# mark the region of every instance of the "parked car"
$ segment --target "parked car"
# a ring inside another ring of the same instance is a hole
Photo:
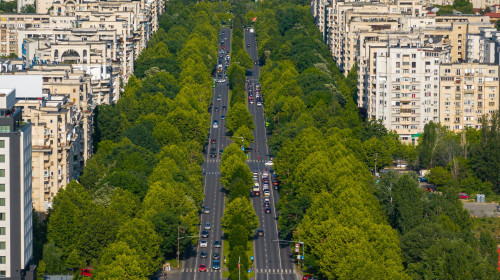
[[[470,199],[470,196],[468,194],[464,193],[458,193],[460,199]]]

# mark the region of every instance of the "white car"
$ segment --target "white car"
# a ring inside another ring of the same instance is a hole
[[[264,197],[264,202],[270,202],[270,201],[269,197]]]
[[[257,106],[262,106],[262,103],[261,102],[257,102]]]
[[[211,224],[208,222],[207,222],[204,227],[206,230],[210,230],[211,228]]]
[[[200,247],[207,247],[207,241],[205,240],[201,240],[200,243]]]
[[[214,121],[213,124],[213,128],[218,128],[218,121]]]
[[[271,161],[267,161],[265,164],[265,166],[273,166],[273,162]]]

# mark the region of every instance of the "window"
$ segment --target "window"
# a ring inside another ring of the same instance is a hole
[[[5,250],[6,248],[6,242],[0,242],[0,250]]]
[[[451,73],[451,69],[445,69],[445,73],[447,74]]]
[[[5,155],[1,154],[0,155],[0,163],[4,163],[5,161]]]
[[[0,256],[0,264],[6,264],[6,256]]]
[[[0,169],[0,177],[5,177],[5,169]]]
[[[0,184],[0,192],[5,192],[5,184]]]
[[[6,235],[6,228],[4,227],[0,227],[0,235]]]
[[[5,206],[5,198],[0,198],[0,206]]]
[[[495,70],[489,70],[489,74],[495,74]]]
[[[10,132],[10,126],[0,126],[0,132]]]
[[[0,213],[0,221],[5,221],[6,219],[6,214],[4,213]]]
[[[5,278],[6,276],[6,271],[0,271],[0,278]]]
[[[0,148],[5,148],[5,140],[0,140]]]

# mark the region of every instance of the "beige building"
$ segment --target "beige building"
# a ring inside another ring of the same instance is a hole
[[[440,67],[440,122],[448,129],[454,131],[459,131],[467,127],[477,128],[481,128],[481,120],[483,116],[487,116],[499,109],[499,65],[491,64],[465,63],[459,64],[442,64]]]
[[[33,203],[37,212],[44,213],[51,205],[52,199],[57,193],[59,189],[64,188],[70,180],[77,179],[82,171],[85,161],[90,158],[92,151],[92,130],[93,106],[91,98],[91,89],[90,76],[86,75],[84,71],[72,69],[71,65],[36,65],[33,69],[0,75],[0,82],[22,90],[17,91],[23,96],[19,97],[16,106],[23,107],[23,120],[32,124],[32,131],[33,147],[32,151],[33,181]],[[21,83],[36,85],[39,76],[40,94],[25,91]]]

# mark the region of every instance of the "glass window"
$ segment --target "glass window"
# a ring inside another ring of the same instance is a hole
[[[6,233],[6,228],[4,227],[0,227],[0,235],[5,235]]]
[[[6,242],[0,242],[0,250],[5,250],[6,248]]]
[[[5,184],[0,184],[0,192],[5,192]]]
[[[6,264],[6,256],[0,256],[0,264]]]
[[[1,154],[0,155],[0,163],[4,163],[5,161],[5,155]]]
[[[6,271],[0,271],[0,277],[2,277],[2,278],[6,277]]]
[[[5,206],[5,198],[0,198],[0,206]]]
[[[6,214],[4,213],[0,213],[0,221],[5,221],[6,218]]]
[[[0,140],[0,148],[5,148],[5,140]]]
[[[5,169],[0,169],[0,177],[5,177]]]
[[[10,132],[10,126],[0,126],[0,132]]]

